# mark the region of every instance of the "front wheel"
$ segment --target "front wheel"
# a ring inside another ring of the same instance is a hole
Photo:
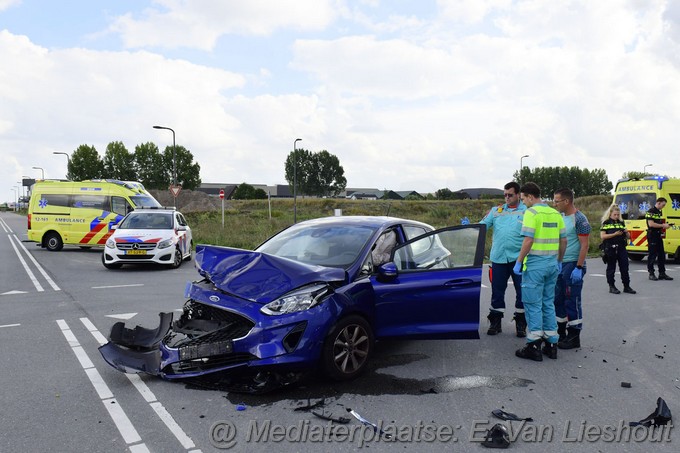
[[[182,253],[178,246],[175,250],[172,264],[170,265],[171,269],[174,269],[179,268],[182,263],[183,259]]]
[[[336,380],[352,380],[365,370],[373,350],[374,341],[372,329],[364,318],[356,315],[352,315],[342,319],[331,329],[325,341],[322,356],[323,367],[328,376]]]
[[[63,241],[61,237],[58,233],[54,232],[50,232],[45,235],[43,242],[45,247],[50,251],[60,251],[63,247]]]
[[[107,263],[105,259],[104,253],[102,253],[102,263],[106,269],[119,269],[123,266],[122,265],[121,263]]]

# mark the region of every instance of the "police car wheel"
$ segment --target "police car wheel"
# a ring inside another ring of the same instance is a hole
[[[119,269],[123,266],[122,265],[121,263],[107,263],[105,260],[104,253],[102,253],[102,263],[106,269]]]
[[[63,242],[59,234],[55,232],[50,232],[45,236],[44,241],[44,246],[50,251],[60,251],[63,247]]]
[[[179,268],[182,263],[183,259],[182,253],[180,249],[176,247],[173,258],[173,263],[171,264],[171,268],[174,269]]]

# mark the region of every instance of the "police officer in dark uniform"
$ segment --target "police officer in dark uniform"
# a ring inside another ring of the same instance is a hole
[[[621,291],[615,286],[615,274],[617,263],[618,263],[621,275],[621,279],[624,286],[623,293],[636,294],[636,291],[630,287],[629,262],[626,246],[630,236],[621,217],[621,212],[619,207],[614,204],[604,213],[600,234],[600,238],[602,239],[607,261],[606,276],[610,293],[619,295]]]
[[[674,279],[666,274],[665,265],[665,252],[663,242],[663,238],[665,230],[671,228],[670,224],[666,223],[662,215],[662,211],[668,201],[663,197],[658,197],[655,203],[655,206],[649,209],[645,215],[647,225],[648,257],[648,264],[649,279],[654,281],[659,280],[672,280]],[[657,279],[654,270],[654,264],[658,260],[659,275]]]

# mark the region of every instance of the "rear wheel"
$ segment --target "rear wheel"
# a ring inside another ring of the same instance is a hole
[[[60,251],[63,247],[63,242],[61,237],[58,233],[54,232],[50,232],[45,235],[43,240],[44,246],[50,251]]]
[[[365,370],[373,350],[374,340],[372,330],[364,318],[356,315],[352,315],[342,319],[332,328],[324,344],[322,359],[324,370],[330,377],[336,380],[352,380]]]
[[[182,263],[183,259],[182,253],[178,246],[175,250],[172,264],[169,266],[173,269],[179,268]]]

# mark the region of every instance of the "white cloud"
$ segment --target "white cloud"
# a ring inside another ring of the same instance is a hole
[[[0,12],[10,8],[11,7],[19,5],[22,3],[22,0],[0,0]]]
[[[231,34],[239,34],[257,36],[268,36],[280,29],[305,30],[321,30],[334,19],[333,1],[327,0],[279,0],[275,1],[261,0],[194,0],[190,1],[174,0],[155,0],[156,7],[146,9],[140,18],[127,14],[117,18],[111,27],[111,31],[120,34],[127,48],[150,47],[164,47],[168,48],[183,47],[211,50],[222,35]]]

